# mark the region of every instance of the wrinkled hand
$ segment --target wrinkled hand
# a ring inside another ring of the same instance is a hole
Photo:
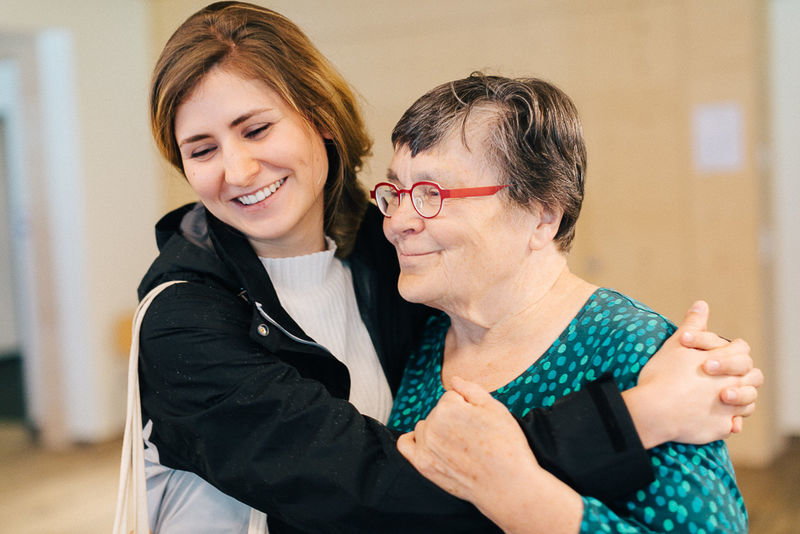
[[[692,306],[675,334],[667,340],[641,372],[637,388],[625,393],[626,403],[631,407],[630,399],[635,399],[636,406],[631,411],[645,446],[654,446],[669,440],[699,444],[724,438],[742,429],[742,418],[754,413],[757,389],[763,382],[763,375],[759,369],[754,368],[749,346],[742,340],[727,341],[707,331],[708,307],[705,302],[699,301]]]
[[[449,493],[471,502],[506,533],[519,534],[546,532],[550,534],[573,533],[579,530],[583,506],[580,496],[562,482],[539,466],[520,427],[505,407],[477,384],[454,377],[451,391],[446,392],[427,419],[419,422],[414,431],[404,435],[398,440],[398,449],[423,475]]]
[[[497,488],[507,486],[526,465],[541,470],[519,425],[503,404],[496,400],[478,385],[454,376],[452,383],[453,389],[446,392],[426,419],[417,423],[414,431],[404,435],[398,440],[398,449],[423,475],[449,493],[477,504],[487,497],[498,498]]]

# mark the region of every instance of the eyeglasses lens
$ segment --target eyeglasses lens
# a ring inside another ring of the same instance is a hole
[[[399,194],[395,189],[389,186],[381,186],[376,189],[375,194],[376,199],[380,212],[386,216],[391,216],[399,205]]]
[[[411,197],[415,209],[422,217],[434,217],[439,213],[442,204],[441,193],[436,186],[427,184],[417,184],[412,188]],[[380,211],[386,216],[391,217],[398,208],[400,204],[400,193],[393,187],[386,185],[376,187],[375,196]]]
[[[417,184],[412,191],[412,199],[418,213],[424,217],[433,217],[440,211],[441,205],[441,195],[439,189],[433,185],[425,184]]]

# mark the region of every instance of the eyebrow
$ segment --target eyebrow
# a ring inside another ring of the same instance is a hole
[[[446,172],[442,171],[438,171],[434,173],[437,177],[432,176],[431,173],[418,174],[414,176],[412,184],[422,181],[432,181],[438,183],[445,179],[446,182],[448,176]],[[386,181],[397,184],[402,184],[396,173],[389,167],[386,174]]]
[[[233,128],[241,124],[256,115],[271,110],[271,108],[261,108],[249,111],[241,115],[229,123],[229,128]],[[210,137],[210,134],[198,134],[189,137],[179,142],[179,146],[183,146],[185,144],[196,142]]]

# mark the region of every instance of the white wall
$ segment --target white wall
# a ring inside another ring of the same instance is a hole
[[[11,168],[6,145],[6,132],[12,125],[13,102],[9,100],[13,92],[13,86],[15,79],[14,66],[0,59],[0,123],[0,356],[19,349],[19,339],[17,333],[16,315],[14,309],[15,297],[13,293],[14,283],[12,264],[11,218],[9,216],[9,190],[8,175]]]
[[[42,145],[26,148],[43,158],[44,190],[32,191],[33,207],[50,221],[49,256],[38,260],[50,264],[34,266],[46,273],[55,293],[40,297],[55,310],[53,327],[36,333],[58,348],[57,361],[44,362],[59,373],[59,391],[65,438],[74,441],[103,439],[119,432],[124,414],[125,357],[116,353],[114,325],[136,305],[135,287],[155,252],[151,227],[158,214],[158,187],[147,121],[146,99],[150,66],[147,2],[143,0],[84,0],[75,3],[56,0],[3,0],[0,33],[32,36],[37,42],[39,93],[24,95],[37,101],[41,123],[24,126],[38,128]],[[36,419],[48,419],[38,412]]]
[[[800,352],[797,341],[797,333],[800,326],[800,238],[797,218],[800,211],[800,103],[800,23],[800,3],[795,0],[772,0],[770,4],[770,66],[772,162],[773,183],[772,200],[774,211],[774,269],[776,333],[775,345],[780,372],[774,381],[779,388],[780,424],[785,433],[800,435],[800,387],[796,384],[800,373]]]

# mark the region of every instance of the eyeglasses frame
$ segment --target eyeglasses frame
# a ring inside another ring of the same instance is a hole
[[[388,186],[394,189],[398,195],[398,209],[402,200],[402,195],[407,194],[411,200],[411,204],[417,214],[421,217],[427,219],[431,219],[437,216],[441,211],[444,204],[444,200],[448,198],[465,198],[472,197],[491,196],[503,189],[510,186],[510,184],[491,186],[445,189],[435,182],[429,181],[421,181],[413,183],[408,189],[401,189],[391,182],[381,182],[376,184],[370,192],[370,198],[377,201],[376,194],[377,189],[382,186]],[[419,185],[430,185],[435,187],[439,191],[441,200],[439,208],[435,214],[427,216],[420,213],[413,201],[412,191]],[[391,218],[391,215],[386,214],[381,211],[385,218]]]

